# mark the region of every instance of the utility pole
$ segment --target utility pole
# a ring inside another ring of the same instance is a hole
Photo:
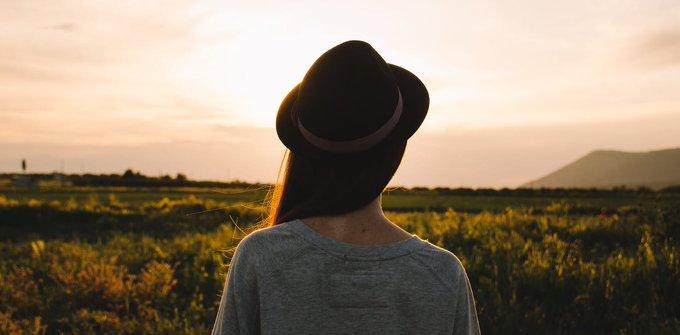
[[[22,171],[25,175],[27,167],[26,159],[22,159],[21,162]]]

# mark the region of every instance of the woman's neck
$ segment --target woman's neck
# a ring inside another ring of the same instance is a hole
[[[329,216],[320,216],[304,218],[302,220],[305,224],[319,233],[327,237],[346,243],[362,245],[372,245],[393,243],[408,238],[411,234],[402,229],[387,219],[382,209],[381,202],[381,197],[379,196],[369,204],[352,212],[339,215]]]

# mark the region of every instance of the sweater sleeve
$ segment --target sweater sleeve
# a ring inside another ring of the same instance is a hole
[[[254,242],[250,235],[240,241],[231,260],[224,289],[221,298],[216,319],[212,331],[212,335],[253,334],[259,334],[259,296],[257,286],[257,282],[255,258],[252,252]]]
[[[458,300],[454,323],[454,335],[476,335],[480,334],[480,329],[476,309],[473,293],[469,279],[464,269],[460,269],[463,270],[459,274],[457,289],[457,298]]]

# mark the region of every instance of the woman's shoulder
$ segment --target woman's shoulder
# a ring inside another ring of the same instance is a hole
[[[280,240],[285,240],[293,236],[287,227],[288,222],[276,225],[257,228],[246,235],[238,244],[251,245],[249,244],[258,245],[267,244],[271,242],[277,242]]]
[[[297,251],[305,246],[304,242],[300,238],[300,237],[289,230],[286,223],[259,228],[249,233],[239,241],[236,247],[235,255],[249,259],[251,264],[255,264],[263,268],[269,268],[269,264],[280,264],[283,259],[277,259],[285,255],[292,255],[297,253]]]
[[[411,257],[422,264],[423,266],[427,267],[443,281],[447,285],[457,285],[456,280],[452,283],[451,278],[463,279],[467,276],[463,263],[457,255],[450,251],[425,240],[424,246],[411,254]],[[451,288],[455,290],[456,286]]]

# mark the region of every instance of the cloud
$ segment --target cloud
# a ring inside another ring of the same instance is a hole
[[[61,23],[47,27],[50,29],[52,29],[65,32],[72,32],[76,30],[76,26],[74,23],[70,22],[63,22],[65,23]]]
[[[680,27],[654,31],[641,36],[634,40],[633,45],[629,49],[627,60],[639,66],[647,68],[659,68],[680,65]]]
[[[188,97],[179,95],[172,95],[169,99],[168,103],[170,108],[177,112],[171,115],[173,118],[179,120],[209,120],[224,117],[226,113],[222,107],[211,104],[211,103]]]

